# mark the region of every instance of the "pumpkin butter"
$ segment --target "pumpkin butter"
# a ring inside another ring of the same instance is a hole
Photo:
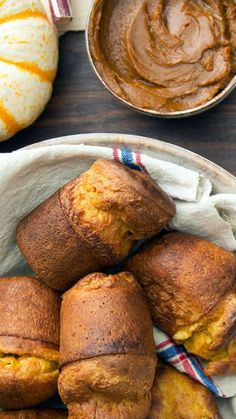
[[[98,0],[92,12],[89,28],[89,41],[91,54],[97,70],[100,75],[109,88],[119,97],[137,107],[166,113],[191,109],[209,101],[222,89],[226,86],[236,69],[236,3],[232,0]]]

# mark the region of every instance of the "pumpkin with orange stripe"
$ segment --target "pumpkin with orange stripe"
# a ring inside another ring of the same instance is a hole
[[[56,73],[58,58],[58,43],[56,31],[52,24],[48,21],[46,13],[40,0],[0,0],[0,141],[6,140],[22,129],[33,123],[44,109],[51,96],[53,83]]]

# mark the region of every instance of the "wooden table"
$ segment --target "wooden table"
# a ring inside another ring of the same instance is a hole
[[[22,132],[9,141],[0,144],[0,152],[8,152],[35,142],[51,138],[70,134],[100,132],[109,132],[137,134],[167,141],[189,149],[215,162],[236,175],[236,91],[218,107],[202,115],[180,120],[167,120],[148,117],[137,113],[123,106],[104,89],[93,72],[87,57],[83,33],[70,33],[61,38],[60,47],[60,65],[52,99],[44,113],[33,126]]]

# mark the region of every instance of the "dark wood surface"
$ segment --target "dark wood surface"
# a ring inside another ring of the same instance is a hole
[[[110,132],[136,134],[164,140],[189,149],[213,161],[232,173],[236,176],[236,91],[218,107],[201,115],[181,120],[167,120],[148,117],[137,113],[125,107],[109,94],[100,83],[93,72],[87,57],[83,33],[68,33],[60,39],[60,65],[52,99],[44,113],[34,125],[8,141],[0,144],[0,152],[8,152],[39,141],[51,138],[70,134],[100,132]]]

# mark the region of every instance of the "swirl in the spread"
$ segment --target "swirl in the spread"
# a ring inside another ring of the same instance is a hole
[[[172,112],[195,108],[209,101],[222,89],[226,86],[232,76],[236,66],[236,5],[233,0],[97,0],[90,22],[89,35],[90,50],[98,72],[110,89],[118,96],[137,107],[164,112]]]

